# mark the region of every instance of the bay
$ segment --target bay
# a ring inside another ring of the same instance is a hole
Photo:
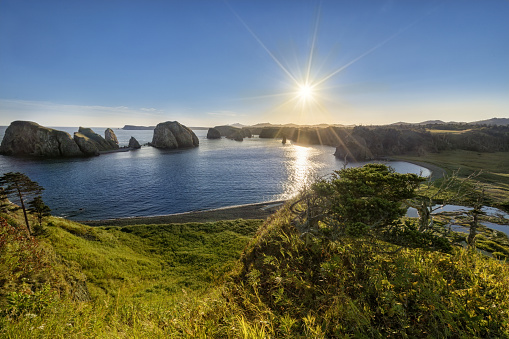
[[[97,157],[66,159],[40,159],[0,156],[0,174],[12,171],[24,173],[44,187],[43,199],[52,210],[52,214],[75,220],[93,220],[125,217],[163,215],[269,201],[289,199],[314,180],[342,168],[345,163],[333,156],[334,148],[329,146],[307,146],[288,143],[284,145],[277,139],[246,138],[241,142],[227,139],[211,140],[206,138],[207,131],[195,130],[201,145],[194,149],[162,150],[146,146],[134,151],[104,154]],[[143,145],[151,140],[153,131],[143,131],[114,129],[121,147],[126,145],[132,135]],[[412,173],[430,176],[430,170],[407,162],[389,162],[390,166],[400,173]],[[61,128],[72,135],[77,127]],[[103,134],[105,128],[92,128],[98,133]],[[360,166],[366,163],[351,163],[346,166]],[[0,134],[1,138],[6,127],[1,127]]]

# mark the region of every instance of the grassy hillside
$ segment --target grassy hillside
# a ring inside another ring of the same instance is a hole
[[[138,225],[118,228],[114,227],[98,228],[89,227],[61,219],[54,218],[49,223],[45,240],[51,242],[57,253],[67,260],[79,263],[83,272],[87,275],[89,288],[93,298],[116,295],[121,290],[131,296],[151,298],[153,294],[172,294],[183,289],[198,290],[213,283],[229,269],[232,262],[236,260],[244,247],[260,224],[260,220],[223,221],[212,223],[199,223],[156,225]]]
[[[141,225],[122,227],[90,227],[59,218],[49,217],[42,234],[32,241],[21,235],[17,214],[11,214],[8,221],[15,227],[2,223],[0,238],[16,242],[15,246],[0,246],[3,261],[0,271],[14,271],[12,284],[1,281],[0,299],[2,312],[0,320],[0,337],[24,338],[28,336],[53,338],[58,337],[125,337],[168,336],[181,337],[184,333],[193,334],[211,332],[206,328],[217,331],[217,326],[203,326],[205,311],[216,307],[218,295],[217,286],[221,286],[226,272],[230,271],[246,245],[262,222],[261,220],[242,220],[201,223],[158,225]],[[18,234],[7,239],[2,237],[12,230]],[[29,263],[25,270],[19,265],[24,261]],[[198,328],[193,328],[195,322],[201,324]]]
[[[94,228],[57,218],[50,218],[43,235],[38,237],[38,245],[53,267],[49,272],[59,276],[61,287],[66,282],[72,287],[58,296],[52,286],[23,292],[21,288],[12,290],[0,319],[0,336],[12,338],[38,337],[43,338],[103,337],[220,338],[317,338],[350,336],[363,337],[509,337],[509,267],[507,263],[459,248],[447,253],[418,249],[398,249],[392,244],[360,237],[346,237],[336,241],[302,237],[291,224],[292,215],[286,207],[264,222],[239,220],[199,224],[146,225],[123,227]],[[80,277],[85,279],[90,299],[73,300],[75,295]],[[19,313],[4,312],[13,309],[13,299],[17,304]],[[26,298],[11,298],[14,290]],[[44,278],[34,276],[31,283]]]
[[[506,263],[489,258],[475,251],[467,251],[462,248],[454,248],[450,254],[422,249],[399,248],[389,243],[358,237],[345,237],[337,241],[330,241],[320,237],[308,239],[301,236],[289,222],[291,216],[287,210],[282,210],[279,215],[264,227],[242,256],[242,266],[229,284],[229,298],[234,301],[250,333],[258,333],[260,337],[316,338],[343,337],[484,337],[509,337],[509,267]]]

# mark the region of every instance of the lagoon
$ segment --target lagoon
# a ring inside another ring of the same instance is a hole
[[[207,140],[205,130],[195,130],[201,144],[197,148],[181,150],[161,150],[147,146],[135,151],[104,154],[97,157],[66,159],[40,159],[0,156],[0,174],[11,171],[22,172],[44,187],[43,199],[52,210],[52,214],[74,220],[94,220],[124,217],[163,215],[269,201],[289,199],[315,179],[342,168],[345,163],[333,156],[335,149],[329,146],[311,146],[288,143],[284,145],[277,139],[246,138],[241,142],[227,139]],[[114,129],[121,146],[126,146],[132,135],[142,144],[151,141],[153,131],[141,131]],[[430,170],[413,164],[398,161],[387,163],[399,172],[420,174],[429,177]],[[72,134],[78,127],[58,128]],[[105,128],[92,128],[96,133],[103,134]],[[347,164],[347,166],[362,166],[364,162]],[[6,127],[1,127],[0,132],[1,138]]]

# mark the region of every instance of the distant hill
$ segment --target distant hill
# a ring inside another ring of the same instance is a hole
[[[427,120],[429,121],[425,121],[417,124],[419,125],[423,125],[440,124],[444,124],[446,123],[440,120]]]
[[[472,122],[469,124],[484,125],[509,125],[509,118],[492,118],[490,119]]]
[[[239,123],[233,123],[235,124],[231,124],[230,126],[240,128],[247,126]]]
[[[407,125],[417,125],[421,126],[426,125],[454,125],[458,124],[481,125],[509,125],[509,118],[492,118],[490,119],[471,122],[460,122],[450,121],[446,122],[441,120],[429,120],[417,123],[410,123],[401,121],[395,123],[389,124],[390,126]]]

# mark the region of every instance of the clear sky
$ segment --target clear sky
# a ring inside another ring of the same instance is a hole
[[[163,121],[177,120],[188,126],[210,126],[235,123],[252,124],[262,122],[281,123],[386,124],[400,121],[415,122],[434,119],[449,121],[472,121],[498,117],[509,117],[509,0],[391,0],[322,0],[233,0],[227,1],[205,0],[0,0],[0,125],[7,125],[14,120],[31,120],[47,126],[97,126],[120,127],[126,124],[153,125]]]

